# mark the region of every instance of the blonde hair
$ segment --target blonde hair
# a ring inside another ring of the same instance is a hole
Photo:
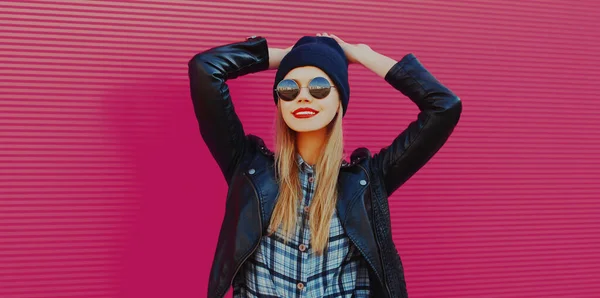
[[[340,167],[344,156],[342,122],[343,109],[341,103],[337,114],[327,127],[327,136],[321,153],[314,167],[316,172],[315,181],[316,188],[309,208],[309,227],[311,235],[310,246],[317,255],[321,255],[327,246],[329,239],[330,224],[336,205],[338,195],[337,184]],[[269,234],[275,233],[281,225],[285,243],[292,236],[298,223],[296,222],[298,206],[302,197],[302,191],[299,176],[296,155],[297,154],[295,132],[286,125],[278,106],[275,133],[275,164],[279,187],[278,197],[269,226]]]

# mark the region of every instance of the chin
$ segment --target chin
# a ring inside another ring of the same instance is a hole
[[[284,117],[284,121],[285,121],[289,128],[296,132],[306,132],[317,131],[323,129],[333,120],[333,116],[331,117],[323,117],[324,115],[317,115],[311,118],[303,119],[294,118],[294,116]]]
[[[317,131],[324,128],[327,124],[322,121],[318,121],[322,119],[303,119],[289,118],[291,119],[286,119],[286,123],[290,129],[291,129],[296,132],[306,132]]]
[[[326,126],[324,125],[320,125],[302,124],[298,124],[297,123],[290,125],[288,123],[288,125],[293,131],[298,132],[306,132],[317,131],[322,129]]]

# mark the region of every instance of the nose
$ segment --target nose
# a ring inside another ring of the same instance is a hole
[[[300,88],[300,92],[297,97],[297,101],[300,102],[311,102],[313,99],[313,97],[311,96],[309,91],[308,88]]]

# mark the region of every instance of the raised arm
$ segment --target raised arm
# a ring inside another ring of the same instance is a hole
[[[411,177],[433,157],[448,139],[458,122],[462,111],[462,104],[460,99],[451,91],[439,82],[418,60],[413,54],[406,55],[398,62],[373,50],[365,44],[347,44],[337,36],[324,33],[316,35],[330,36],[335,39],[344,50],[350,62],[361,64],[383,78],[392,86],[406,96],[417,105],[420,111],[416,119],[395,138],[392,143],[375,154],[372,159],[372,167],[375,172],[382,176],[388,196],[390,195]]]
[[[374,170],[382,175],[387,193],[390,195],[411,177],[433,157],[448,139],[458,122],[462,111],[462,104],[459,98],[451,91],[443,85],[429,72],[424,67],[413,54],[408,54],[390,68],[385,75],[385,80],[392,86],[406,96],[417,105],[420,111],[416,119],[396,137],[390,145],[382,149],[372,157],[372,161]],[[371,53],[364,56],[365,61],[382,61],[381,54]]]
[[[226,81],[251,73],[258,72],[269,68],[269,52],[266,39],[261,37],[251,37],[244,41],[220,46],[209,49],[195,55],[188,63],[191,95],[195,113],[199,126],[201,135],[212,155],[218,164],[228,184],[239,161],[245,149],[246,143],[246,136],[242,124],[235,111]]]

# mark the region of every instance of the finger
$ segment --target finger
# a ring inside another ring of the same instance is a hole
[[[318,33],[315,35],[320,36],[321,36],[321,33]]]
[[[335,40],[340,43],[344,43],[343,42],[340,38],[335,35],[331,35],[331,37]]]

